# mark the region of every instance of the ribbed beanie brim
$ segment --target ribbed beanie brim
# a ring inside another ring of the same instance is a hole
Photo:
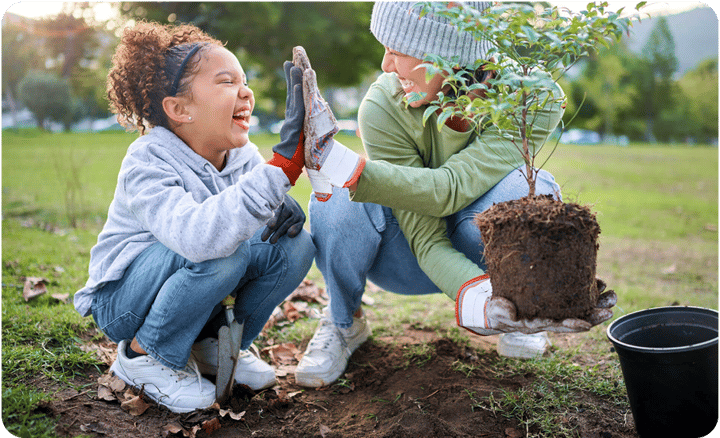
[[[398,2],[380,1],[375,3],[372,12],[370,29],[372,33],[380,43],[400,53],[421,59],[429,54],[436,55],[449,60],[456,59],[459,65],[463,67],[472,65],[475,61],[486,58],[490,45],[488,41],[477,41],[469,32],[460,32],[445,18],[430,14],[420,17],[421,6],[414,1],[406,2]],[[490,6],[489,2],[462,2],[466,6],[481,11]]]

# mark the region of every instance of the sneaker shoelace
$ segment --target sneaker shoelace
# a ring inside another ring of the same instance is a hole
[[[327,319],[322,319],[320,322],[320,326],[310,343],[310,347],[313,349],[319,349],[323,351],[327,351],[331,343],[337,339],[339,341],[343,348],[347,348],[346,341],[342,335],[331,320]]]
[[[197,378],[198,382],[201,382],[202,376],[200,372],[197,364],[194,359],[190,358],[188,362],[184,368],[180,370],[175,370],[175,374],[177,377],[177,382],[186,378]]]

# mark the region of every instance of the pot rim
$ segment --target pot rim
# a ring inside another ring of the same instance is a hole
[[[619,325],[628,320],[640,316],[655,314],[660,314],[670,310],[682,312],[698,311],[712,317],[718,318],[718,311],[714,309],[692,306],[667,306],[640,310],[621,316],[610,324],[606,330],[606,334],[609,340],[617,347],[621,347],[627,350],[648,353],[671,353],[692,351],[704,348],[718,343],[717,325],[715,326],[716,332],[714,337],[705,341],[692,344],[675,347],[645,347],[626,343],[618,339],[612,332]]]

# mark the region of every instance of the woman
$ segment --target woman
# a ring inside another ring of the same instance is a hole
[[[317,249],[316,262],[324,277],[331,302],[295,373],[299,385],[315,387],[328,385],[342,374],[353,351],[371,334],[360,305],[367,278],[387,291],[404,294],[425,294],[443,292],[456,302],[459,325],[482,335],[519,332],[541,334],[533,336],[514,336],[514,340],[529,345],[519,353],[532,356],[542,353],[548,346],[543,330],[582,331],[611,317],[614,293],[609,293],[589,321],[515,320],[513,303],[493,296],[482,255],[480,233],[471,219],[495,203],[527,196],[528,186],[518,169],[523,162],[516,149],[491,128],[477,135],[466,120],[452,118],[441,131],[436,128],[436,113],[424,124],[423,115],[427,106],[443,88],[443,76],[427,78],[422,59],[427,53],[456,59],[460,68],[473,65],[477,59],[486,59],[489,43],[458,32],[443,19],[431,14],[422,17],[412,2],[377,2],[372,11],[371,32],[385,48],[381,75],[368,91],[359,110],[360,133],[370,161],[362,158],[335,141],[318,140],[318,149],[309,155],[318,159],[306,164],[337,187],[328,201],[310,200],[310,219],[313,239]],[[559,104],[538,112],[532,141],[541,145],[560,121],[563,111]],[[540,170],[537,183],[537,194],[559,195],[559,188],[550,174]],[[481,3],[463,3],[482,10],[488,5]],[[562,96],[559,87],[553,95]],[[407,99],[419,94],[421,99]]]

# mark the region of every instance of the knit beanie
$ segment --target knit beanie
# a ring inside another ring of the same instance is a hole
[[[400,53],[421,59],[430,54],[436,55],[449,60],[455,59],[461,67],[471,66],[477,59],[485,59],[491,44],[487,41],[478,41],[468,32],[458,32],[457,28],[451,24],[447,18],[434,15],[430,13],[420,18],[422,6],[413,1],[406,2],[379,1],[375,3],[372,11],[370,29],[372,33],[380,43]],[[490,2],[463,2],[463,5],[482,11],[490,6]]]

